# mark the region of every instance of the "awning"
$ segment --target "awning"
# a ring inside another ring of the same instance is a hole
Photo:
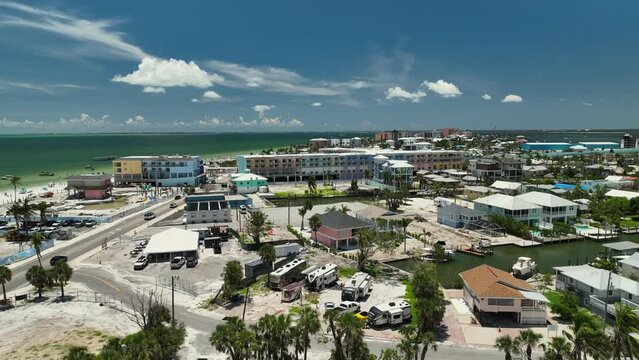
[[[520,291],[523,296],[527,299],[529,299],[543,302],[548,303],[550,302],[545,296],[540,293],[536,292],[522,291]]]

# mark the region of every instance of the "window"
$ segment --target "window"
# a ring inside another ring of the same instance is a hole
[[[488,301],[488,305],[508,306],[514,306],[514,299],[503,299],[497,298],[499,299],[493,299],[489,298]]]
[[[590,287],[590,293],[594,293],[594,288],[592,287]]]

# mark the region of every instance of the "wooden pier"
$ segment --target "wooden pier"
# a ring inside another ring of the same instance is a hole
[[[459,247],[458,246],[457,251],[471,255],[481,257],[488,255],[488,253],[474,250],[470,247]]]

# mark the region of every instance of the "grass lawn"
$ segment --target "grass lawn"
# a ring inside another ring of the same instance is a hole
[[[274,195],[279,198],[284,198],[296,196],[300,197],[305,196],[311,197],[312,196],[331,196],[344,195],[344,192],[336,190],[330,187],[320,187],[314,192],[308,191],[308,188],[297,188],[286,191],[276,192],[275,191]]]
[[[620,222],[620,226],[623,227],[631,227],[631,228],[635,227],[639,227],[639,221],[635,220],[623,220]]]
[[[338,274],[340,277],[349,278],[353,276],[354,274],[358,272],[359,271],[355,268],[351,267],[346,267],[342,268],[339,268],[338,270]]]
[[[126,198],[124,197],[118,197],[120,198],[115,198],[115,200],[111,202],[99,203],[95,204],[83,205],[83,209],[86,210],[97,210],[116,209],[126,205]]]

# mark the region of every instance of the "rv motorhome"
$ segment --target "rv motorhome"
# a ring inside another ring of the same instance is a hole
[[[371,307],[368,313],[368,322],[370,326],[393,325],[400,324],[411,318],[411,309],[409,303],[403,301],[384,303]]]
[[[304,275],[302,273],[306,267],[306,260],[298,258],[288,263],[274,271],[270,274],[269,283],[270,287],[276,289],[281,289],[287,285],[300,280],[304,279]]]
[[[344,301],[358,301],[366,297],[370,289],[371,289],[372,283],[370,275],[362,272],[357,272],[347,283],[343,288],[341,294],[341,299]]]
[[[307,274],[307,278],[308,288],[312,290],[320,290],[336,282],[338,277],[337,274],[337,265],[329,263]]]

